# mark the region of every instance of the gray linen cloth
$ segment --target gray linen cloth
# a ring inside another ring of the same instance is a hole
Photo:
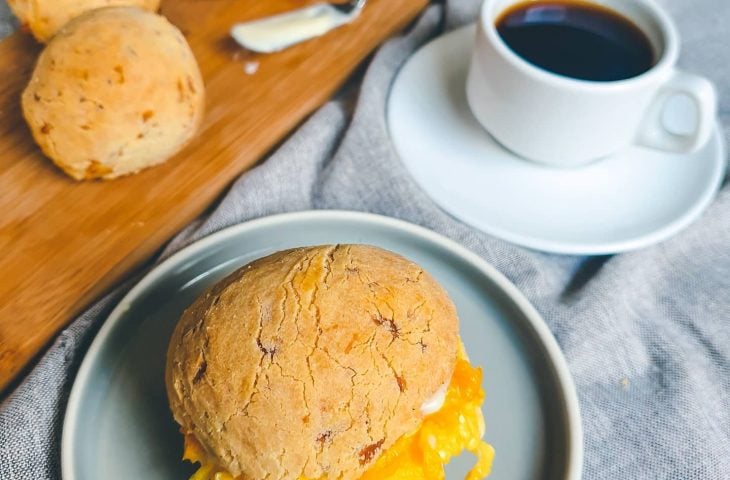
[[[544,254],[520,248],[477,231],[445,214],[414,184],[390,145],[384,116],[388,90],[399,67],[415,49],[442,30],[475,19],[476,1],[433,5],[405,36],[388,41],[377,54],[366,72],[355,106],[336,100],[324,106],[262,164],[239,179],[209,216],[188,227],[169,245],[163,256],[217,230],[249,219],[287,211],[336,208],[369,211],[405,219],[449,236],[483,256],[514,282],[543,314],[566,354],[578,390],[585,424],[585,479],[665,479],[669,480],[730,479],[730,189],[726,185],[708,211],[693,225],[663,244],[611,257],[585,258]],[[78,363],[109,309],[125,289],[124,285],[71,324],[0,407],[0,480],[58,478],[60,428],[66,400]],[[720,110],[726,136],[730,119],[730,0],[665,0],[684,35],[682,66],[713,78],[721,91]]]

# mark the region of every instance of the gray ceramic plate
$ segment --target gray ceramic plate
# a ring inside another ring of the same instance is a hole
[[[289,247],[329,243],[367,243],[393,250],[422,265],[447,289],[458,309],[461,321],[461,335],[473,363],[484,366],[486,438],[497,451],[491,480],[579,480],[582,463],[582,434],[576,393],[562,354],[541,317],[516,288],[491,266],[459,245],[426,229],[389,218],[353,212],[321,211],[279,215],[256,220],[221,231],[177,253],[149,273],[116,307],[92,344],[75,381],[67,409],[62,439],[62,464],[64,480],[186,479],[194,469],[180,460],[182,441],[168,410],[164,386],[164,363],[168,338],[182,310],[206,288],[236,268],[266,254]],[[447,471],[449,480],[464,478],[470,458],[454,460]]]

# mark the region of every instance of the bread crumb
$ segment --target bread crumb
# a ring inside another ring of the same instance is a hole
[[[248,75],[254,75],[258,70],[260,65],[259,62],[255,61],[249,61],[244,63],[244,72]]]

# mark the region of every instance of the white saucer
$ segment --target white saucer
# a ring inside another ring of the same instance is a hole
[[[388,119],[390,133],[397,152],[415,179],[431,198],[452,215],[490,234],[520,245],[549,252],[579,254],[609,254],[638,248],[661,241],[676,233],[697,218],[715,196],[725,172],[725,148],[721,128],[717,128],[707,146],[691,155],[669,154],[638,147],[630,147],[619,154],[578,169],[554,169],[523,160],[501,147],[475,120],[466,102],[465,84],[474,32],[474,27],[465,27],[435,39],[413,55],[397,76],[389,98]],[[674,102],[673,108],[681,108],[683,102]]]

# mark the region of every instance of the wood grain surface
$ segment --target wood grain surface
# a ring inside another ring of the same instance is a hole
[[[21,116],[19,98],[41,48],[26,34],[18,31],[0,43],[0,213],[0,391],[32,359],[65,324],[91,302],[155,253],[169,238],[204,211],[241,172],[251,166],[317,107],[327,100],[355,68],[385,38],[406,26],[428,2],[424,0],[370,0],[358,20],[319,38],[275,54],[255,56],[236,47],[227,34],[232,23],[289,10],[311,2],[288,0],[171,0],[163,3],[162,12],[184,32],[196,56],[206,82],[207,112],[200,133],[186,149],[165,164],[132,176],[108,182],[78,183],[62,174],[37,149]],[[252,75],[244,73],[244,62],[259,61],[258,71]]]

